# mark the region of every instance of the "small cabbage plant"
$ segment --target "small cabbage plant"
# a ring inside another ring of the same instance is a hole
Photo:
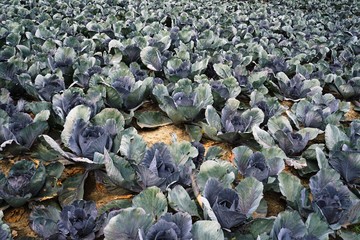
[[[6,147],[6,145],[14,144],[17,151],[13,152],[18,154],[18,150],[25,149],[27,150],[30,149],[37,137],[45,131],[48,127],[47,121],[50,115],[50,110],[42,110],[37,113],[34,117],[28,113],[24,112],[25,101],[21,100],[18,101],[17,105],[15,105],[9,94],[7,90],[2,90],[0,106],[0,151],[3,151]]]
[[[0,101],[0,112],[2,120],[1,119],[0,121],[2,121],[1,124],[5,119],[5,117],[6,115],[11,116],[15,113],[16,113],[23,110],[24,106],[24,101],[18,101],[16,105],[14,101],[11,97],[10,94],[10,93],[7,89],[3,88],[1,88]]]
[[[105,79],[104,83],[106,87],[106,103],[110,106],[115,108],[122,109],[127,111],[130,110],[135,109],[143,103],[150,92],[150,88],[153,83],[153,78],[148,77],[143,80],[136,80],[129,68],[126,65],[122,64],[117,68],[113,68],[110,70],[108,78]]]
[[[90,88],[85,95],[83,89],[75,87],[72,87],[67,89],[60,94],[55,94],[52,99],[52,107],[57,116],[56,120],[63,125],[70,110],[79,105],[84,105],[90,107],[91,111],[91,116],[93,116],[100,111],[103,106],[103,103],[101,95],[98,91]]]
[[[164,72],[167,78],[168,79],[173,82],[175,82],[180,79],[189,77],[189,76],[191,72],[191,63],[188,59],[184,60],[183,59],[174,57],[175,58],[168,59],[168,61],[166,63],[164,68]]]
[[[189,122],[194,120],[200,114],[201,110],[205,109],[209,105],[213,104],[213,98],[211,92],[211,88],[209,84],[205,83],[199,84],[193,83],[188,79],[180,79],[175,85],[174,89],[171,94],[170,94],[168,89],[162,84],[157,84],[153,90],[153,94],[159,104],[159,106],[168,116],[174,123]]]
[[[279,93],[280,93],[277,97],[280,99],[290,100],[294,101],[299,100],[303,98],[310,97],[317,93],[321,93],[322,91],[319,80],[315,79],[307,80],[304,76],[299,73],[294,76],[293,78],[289,79],[287,75],[282,72],[278,72],[276,76],[278,84],[276,87]]]
[[[139,178],[139,183],[144,189],[152,186],[156,186],[164,190],[169,186],[173,184],[177,184],[190,185],[190,176],[193,166],[192,159],[198,156],[198,152],[196,148],[192,146],[189,142],[175,142],[169,147],[163,143],[155,143],[151,148],[147,150],[141,162],[136,167]]]
[[[326,226],[323,225],[318,216],[313,214],[309,216],[309,220],[313,220],[313,226],[309,226],[307,223],[309,222],[304,223],[301,217],[298,212],[294,211],[286,211],[279,213],[274,222],[274,224],[270,233],[270,239],[283,240],[289,239],[296,240],[316,240],[323,239],[319,237],[328,238],[329,232]]]
[[[162,239],[175,239],[192,240],[191,228],[192,230],[192,221],[191,216],[187,213],[179,212],[175,214],[167,213],[165,215],[161,216],[159,220],[153,225],[149,228],[146,234],[144,234],[143,239],[151,240]]]
[[[239,106],[240,102],[237,99],[229,98],[221,112],[221,116],[220,117],[215,108],[211,106],[208,106],[205,113],[207,123],[202,123],[203,130],[208,137],[214,140],[222,140],[230,142],[241,141],[246,141],[252,138],[251,132],[254,126],[259,126],[264,120],[264,114],[261,109],[257,108],[253,108],[243,111],[239,110]]]
[[[92,113],[90,108],[84,105],[78,105],[71,110],[66,118],[63,130],[61,134],[61,139],[65,147],[72,152],[65,152],[52,138],[47,135],[42,136],[46,143],[54,150],[64,157],[70,160],[90,163],[94,163],[93,161],[95,154],[103,154],[105,149],[116,152],[119,150],[119,138],[118,133],[123,130],[124,123],[124,119],[122,115],[118,110],[110,108],[104,109],[90,120],[91,113]]]
[[[149,187],[154,186],[164,189],[170,184],[179,181],[180,176],[180,172],[177,166],[173,160],[170,152],[167,146],[163,143],[156,143],[145,153],[144,158],[137,167],[137,170],[140,177],[141,184],[145,188]]]
[[[7,176],[3,173],[0,173],[0,198],[5,200],[10,206],[15,207],[20,207],[33,198],[37,196],[37,195],[43,187],[45,183],[46,177],[46,172],[45,168],[41,162],[37,167],[34,162],[26,160],[22,160],[15,163],[11,168]]]
[[[257,107],[258,108],[262,110],[264,114],[264,120],[263,124],[266,124],[271,117],[281,115],[285,110],[285,108],[281,105],[276,97],[272,97],[266,96],[266,98],[264,94],[257,90],[256,90],[251,93],[250,98],[250,106],[253,108]]]
[[[323,132],[321,130],[309,128],[304,128],[296,132],[292,127],[289,121],[286,117],[282,116],[275,116],[270,118],[268,123],[268,127],[270,135],[274,138],[280,148],[285,152],[287,156],[292,157],[301,155],[301,154],[306,147],[309,141],[317,137],[318,134]]]
[[[254,152],[249,148],[245,146],[240,146],[233,149],[232,151],[234,155],[234,160],[238,168],[240,174],[245,177],[253,177],[260,181],[264,183],[268,183],[272,182],[276,180],[277,176],[285,167],[283,159],[279,153],[278,148],[273,147],[268,149],[262,149],[262,152]]]
[[[337,125],[343,117],[344,113],[349,110],[348,104],[341,102],[332,95],[330,94],[323,94],[319,93],[307,99],[303,99],[293,105],[290,112],[288,112],[289,117],[294,121],[297,126],[301,125],[305,127],[317,128],[323,130],[324,130],[327,124],[332,124]]]
[[[69,239],[83,239],[92,240],[101,236],[102,234],[101,230],[105,220],[106,215],[104,214],[98,215],[98,213],[95,202],[82,200],[77,200],[72,203],[63,207],[62,210],[56,208],[52,206],[38,206],[34,208],[30,215],[31,227],[39,236],[45,239],[58,239],[62,240]]]
[[[38,75],[35,79],[35,87],[41,100],[50,101],[51,101],[53,95],[59,93],[64,90],[65,90],[65,85],[64,80],[62,76],[62,74],[46,74],[45,76],[41,75]]]
[[[211,178],[206,183],[203,194],[204,198],[208,201],[210,206],[214,212],[217,220],[223,228],[230,229],[241,225],[245,223],[246,216],[241,210],[239,204],[239,195],[235,190],[223,187],[222,184],[215,179]]]
[[[0,141],[3,147],[4,146],[13,142],[26,148],[29,150],[33,143],[40,134],[47,129],[48,125],[46,121],[49,115],[48,111],[44,112],[38,114],[39,118],[41,114],[42,119],[33,119],[29,114],[22,112],[16,113],[11,117],[9,117],[5,123],[0,127]]]
[[[227,78],[218,80],[214,80],[210,81],[210,84],[214,100],[214,105],[217,106],[223,106],[224,103],[230,98],[235,98],[240,94],[241,90],[241,89],[237,81],[234,77],[231,77]]]
[[[359,213],[360,203],[359,199],[353,196],[351,192],[347,187],[348,186],[342,184],[340,180],[340,175],[330,168],[325,167],[320,169],[320,170],[317,174],[310,178],[310,187],[312,195],[312,203],[314,210],[318,212],[323,215],[330,227],[335,230],[339,228],[344,225],[357,223],[359,220]]]
[[[212,220],[218,221],[222,228],[229,230],[237,228],[246,223],[248,220],[256,210],[259,205],[263,195],[263,184],[254,178],[250,177],[239,183],[235,190],[224,186],[218,179],[210,177],[206,183],[202,195],[203,195],[202,199],[204,207],[204,210]]]
[[[350,77],[344,76],[345,77],[335,75],[333,83],[335,87],[333,88],[337,91],[346,99],[349,100],[358,100],[360,96],[360,77],[358,76],[348,76]],[[358,67],[358,65],[354,65],[354,67],[357,67]],[[354,69],[353,71],[356,71],[355,68]]]
[[[326,127],[325,134],[326,145],[330,151],[329,156],[329,162],[330,166],[336,170],[340,174],[342,178],[349,187],[359,195],[359,191],[360,183],[359,179],[360,167],[360,121],[353,121],[350,125],[346,132],[334,125],[330,125],[330,124]]]

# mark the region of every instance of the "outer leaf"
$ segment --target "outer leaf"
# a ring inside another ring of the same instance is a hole
[[[213,160],[221,157],[222,153],[223,153],[223,149],[221,147],[217,146],[212,146],[208,148],[206,152],[205,159],[208,160]]]
[[[337,232],[338,234],[341,238],[341,239],[346,240],[353,240],[358,239],[359,235],[359,234],[349,230],[347,230],[343,229],[345,230],[340,230]]]
[[[219,223],[215,221],[197,221],[193,226],[192,230],[193,240],[224,240],[224,234]]]
[[[245,172],[246,168],[247,168],[249,159],[253,152],[249,147],[245,146],[240,146],[233,149],[232,152],[234,154],[234,158],[235,162],[236,163],[238,168],[241,172]]]
[[[38,121],[30,124],[24,128],[18,133],[17,137],[17,141],[25,147],[29,149],[33,144],[33,143],[39,135],[43,133],[48,127],[48,123],[44,121]]]
[[[189,195],[184,188],[180,185],[176,185],[173,189],[169,191],[168,196],[169,206],[177,211],[188,212],[191,216],[195,216],[200,217],[197,208],[195,201],[191,199]]]
[[[251,120],[245,131],[246,132],[251,132],[253,127],[256,126],[260,125],[264,120],[264,113],[258,108],[253,108],[245,111],[241,114],[241,117],[245,119],[251,119]]]
[[[111,218],[110,220],[104,229],[105,240],[120,240],[118,239],[126,240],[130,240],[139,239],[138,236],[140,230],[146,231],[150,227],[153,222],[153,219],[151,215],[146,213],[144,209],[140,208],[136,208],[130,207],[132,208],[128,208],[120,210],[119,214]]]
[[[41,135],[41,137],[45,140],[46,144],[48,144],[51,148],[62,156],[66,158],[70,157],[69,156],[69,154],[67,152],[63,151],[59,144],[53,139],[50,136],[46,135]]]
[[[52,162],[46,166],[46,175],[47,173],[45,184],[40,192],[36,197],[41,199],[39,200],[48,199],[57,196],[60,187],[58,185],[58,181],[63,172],[65,168],[65,167],[62,163],[58,162]]]
[[[325,133],[325,139],[326,145],[329,150],[332,150],[335,144],[339,142],[340,141],[349,141],[349,139],[346,134],[342,131],[336,126],[329,124],[326,126]]]
[[[1,237],[5,240],[12,240],[11,231],[10,227],[5,223],[4,223],[2,219],[4,215],[3,216],[3,212],[4,211],[0,210],[0,229]]]
[[[224,78],[232,77],[231,70],[231,68],[227,65],[219,63],[220,64],[214,64],[213,66],[215,71],[218,76],[221,76],[219,77],[226,79]]]
[[[266,70],[258,72],[256,72],[252,73],[249,78],[249,82],[253,85],[254,88],[258,88],[267,80],[269,72]]]
[[[203,109],[209,105],[213,104],[213,97],[211,91],[211,86],[208,84],[201,84],[195,88],[194,91],[196,95],[195,101],[194,104],[197,107],[198,111],[201,109]],[[197,115],[198,113],[198,112],[196,113]]]
[[[204,219],[210,219],[210,220],[218,222],[218,220],[208,200],[204,197],[200,196],[201,201],[202,205]]]
[[[316,175],[312,176],[310,179],[310,184],[309,184],[311,191],[313,195],[317,193],[322,191],[329,183],[334,183],[338,187],[342,187],[343,185],[340,180],[340,175],[336,171],[331,168],[327,169],[322,168],[318,171]]]
[[[271,230],[275,219],[273,218],[257,218],[256,220],[255,218],[251,225],[250,230],[250,231],[254,238],[264,233],[269,233]]]
[[[211,160],[207,160],[200,166],[200,170],[197,177],[197,183],[201,190],[204,188],[205,184],[210,177],[212,177],[218,179],[224,186],[225,187],[229,187],[232,182],[234,181],[235,177],[233,166],[228,162],[223,161],[219,162]]]
[[[197,157],[198,153],[197,149],[191,145],[191,143],[186,141],[182,141],[180,142],[176,142],[171,145],[170,145],[169,149],[174,160],[174,162],[178,165],[182,165],[184,164],[190,159]]]
[[[110,156],[110,155],[106,149],[104,149],[104,162],[107,174],[112,181],[117,185],[123,187],[129,187],[129,184],[131,184],[132,180],[135,181],[135,172],[128,161],[116,155]]]
[[[106,123],[108,119],[114,119],[116,123],[117,131],[119,132],[124,129],[125,121],[124,117],[123,116],[120,111],[114,108],[105,108],[92,119],[93,122],[97,125],[104,126]]]
[[[77,174],[73,176],[66,179],[63,183],[63,188],[61,192],[59,194],[59,201],[62,206],[68,205],[72,203],[73,201],[83,199],[84,193],[84,187],[85,181],[88,175],[88,174],[87,170],[85,173],[81,174]]]
[[[352,184],[357,184],[359,180],[360,172],[360,152],[339,152],[341,151],[333,153],[329,160],[329,161],[331,165],[344,179],[347,183]]]
[[[253,131],[253,135],[256,141],[265,148],[269,148],[275,145],[275,143],[274,139],[270,136],[270,134],[265,131],[261,129],[256,125],[255,125],[252,130]]]
[[[259,205],[261,200],[263,197],[263,184],[256,179],[252,177],[248,177],[241,181],[237,187],[236,188],[237,191],[239,195],[239,206],[242,213],[249,217],[255,212]]]
[[[278,177],[280,190],[283,196],[285,196],[287,200],[288,201],[294,204],[300,199],[300,193],[303,188],[301,184],[300,179],[288,173],[284,172],[281,172]]]
[[[276,147],[273,147],[264,149],[263,148],[261,152],[263,153],[265,157],[269,159],[272,158],[279,158],[283,159],[287,158],[286,154],[278,147],[274,146]]]
[[[152,47],[148,46],[141,50],[140,55],[142,62],[150,69],[154,71],[159,71],[163,68],[162,67],[161,55],[158,49],[154,47]]]
[[[165,195],[162,193],[160,188],[153,186],[155,187],[151,187],[144,190],[133,199],[133,206],[136,207],[145,209],[145,211],[151,215],[154,219],[158,219],[161,216],[166,213],[168,208],[167,205],[167,201]]]
[[[212,127],[216,128],[217,131],[220,131],[222,127],[221,124],[221,119],[219,115],[214,107],[210,105],[208,105],[205,112],[205,115],[207,123]]]
[[[323,133],[323,131],[319,129],[313,128],[303,128],[297,132],[302,135],[304,138],[306,134],[309,134],[309,140],[312,140],[316,138],[319,134]]]
[[[128,159],[136,161],[136,163],[138,163],[142,160],[146,150],[146,143],[143,138],[139,135],[138,135],[136,130],[133,128],[129,128],[125,130],[124,129],[123,134],[121,139],[120,150],[119,148],[120,153]]]
[[[76,53],[73,48],[67,47],[61,47],[59,48],[58,48],[55,54],[54,59],[56,62],[63,63],[69,63],[67,62],[73,63],[76,57]]]
[[[50,111],[48,110],[42,110],[38,113],[37,113],[33,121],[33,122],[42,121],[46,121],[48,120],[50,115]]]
[[[274,116],[270,118],[268,122],[268,128],[270,133],[273,134],[279,130],[288,129],[292,131],[292,128],[290,123],[288,119],[284,116]]]
[[[116,108],[121,109],[123,106],[124,99],[123,98],[119,93],[117,90],[112,87],[108,86],[106,86],[106,95],[107,101],[108,101],[110,106]]]
[[[186,132],[188,133],[191,139],[191,141],[198,142],[200,142],[202,137],[202,134],[201,127],[193,125],[186,124],[188,125],[185,125]]]
[[[171,119],[169,118],[161,112],[157,111],[147,111],[139,113],[136,117],[138,126],[142,128],[154,128],[168,125],[172,123]]]
[[[89,121],[91,113],[91,109],[88,107],[84,105],[78,105],[71,110],[67,116],[65,121],[64,128],[61,134],[61,139],[65,146],[69,148],[69,140],[73,132],[73,128],[75,123],[77,119],[82,119],[86,122]]]
[[[319,169],[325,168],[329,168],[329,164],[327,159],[323,151],[318,147],[316,149],[316,157]]]
[[[100,215],[106,212],[110,212],[112,210],[117,209],[121,209],[128,208],[132,206],[131,200],[129,199],[120,199],[118,200],[113,200],[104,205],[98,210],[98,214]]]
[[[277,176],[284,168],[285,170],[285,164],[282,158],[278,157],[274,157],[267,160],[267,163],[269,167],[269,176]]]
[[[201,73],[204,69],[205,70],[208,64],[209,60],[209,58],[205,58],[205,59],[198,61],[192,64],[191,69],[192,75],[196,75]]]
[[[305,224],[307,228],[309,236],[310,235],[312,235],[320,239],[321,240],[325,240],[329,239],[329,234],[333,233],[333,232],[329,227],[327,223],[317,214],[315,213],[311,213],[313,214],[310,214]]]

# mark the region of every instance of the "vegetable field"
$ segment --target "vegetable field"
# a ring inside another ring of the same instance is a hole
[[[360,239],[360,2],[355,0],[291,0],[247,1],[195,0],[1,0],[0,8],[0,239],[41,239],[180,240],[293,240]]]

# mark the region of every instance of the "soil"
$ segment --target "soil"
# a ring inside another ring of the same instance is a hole
[[[274,216],[276,216],[281,212],[285,210],[286,202],[282,197],[283,196],[279,193],[275,192],[265,192],[264,197],[268,205],[267,213],[267,217]]]
[[[12,234],[14,238],[23,236],[32,237],[36,237],[36,234],[32,231],[30,227],[29,217],[31,210],[26,207],[21,207],[17,208],[10,208],[4,211],[4,222],[6,222],[10,227],[12,231]]]
[[[347,121],[358,120],[360,119],[360,112],[356,112],[354,109],[354,105],[351,103],[350,111],[345,114],[345,117]]]
[[[180,126],[172,125],[169,125],[165,126],[153,129],[140,129],[138,132],[143,138],[149,147],[153,145],[154,143],[159,142],[163,142],[166,144],[171,144],[172,140],[172,135],[175,134],[178,140],[179,141],[183,140],[190,141],[190,138],[188,134],[184,131],[184,127]]]

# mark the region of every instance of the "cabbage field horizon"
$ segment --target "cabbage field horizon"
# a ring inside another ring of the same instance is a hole
[[[33,239],[65,240],[69,239],[146,240],[164,239],[199,240],[295,240],[360,239],[360,2],[353,0],[328,1],[324,0],[214,1],[154,0],[2,0],[0,8],[0,240]]]

